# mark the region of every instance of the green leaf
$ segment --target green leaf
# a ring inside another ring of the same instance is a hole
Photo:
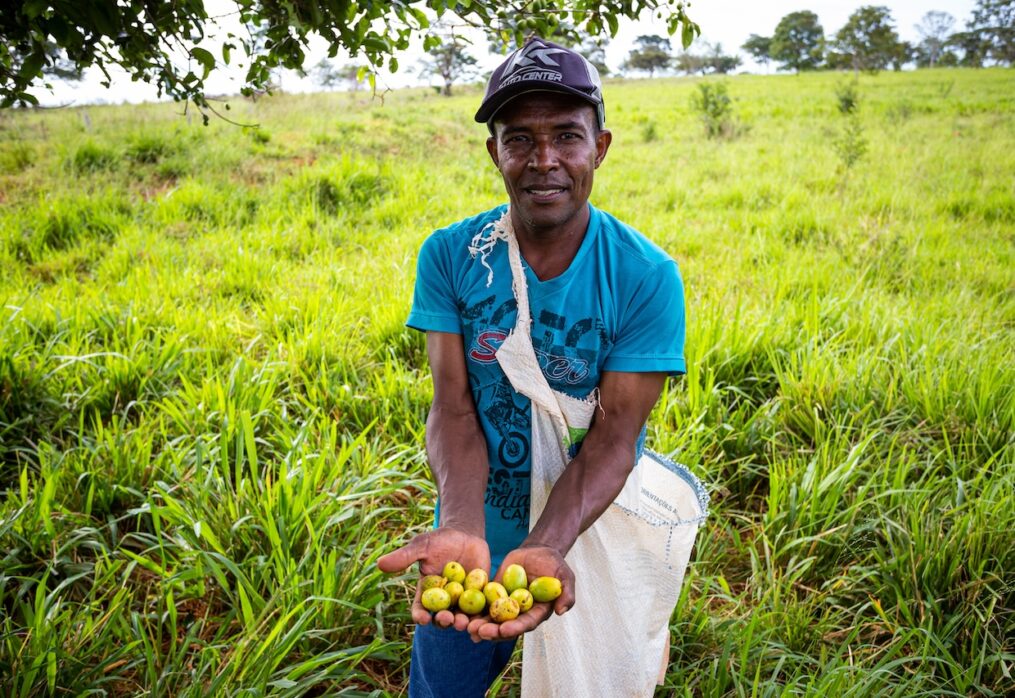
[[[22,6],[22,14],[30,20],[34,19],[40,16],[49,6],[48,0],[29,0]]]
[[[611,37],[615,37],[618,31],[619,27],[619,22],[617,16],[613,14],[606,14],[606,20],[609,26],[610,33]]]
[[[41,74],[43,65],[45,64],[45,55],[41,47],[28,55],[24,60],[19,71],[19,77],[23,79],[33,79]]]
[[[369,50],[377,52],[386,52],[390,51],[388,43],[385,39],[375,36],[369,36],[363,39],[363,45]]]
[[[694,39],[696,34],[696,29],[699,33],[700,30],[696,24],[689,21],[684,21],[682,29],[681,40],[683,48],[686,49],[690,46]]]
[[[191,48],[191,56],[203,66],[204,71],[202,79],[207,78],[210,72],[214,69],[216,61],[213,55],[208,50],[198,47]]]

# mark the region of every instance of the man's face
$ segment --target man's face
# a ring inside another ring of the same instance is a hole
[[[502,175],[511,204],[515,223],[525,226],[527,232],[543,235],[561,232],[575,232],[572,227],[583,225],[587,214],[586,204],[592,189],[594,171],[604,159],[611,140],[611,132],[597,129],[595,111],[592,106],[578,98],[550,92],[539,92],[519,97],[507,104],[496,116],[493,136],[487,140],[488,151]]]

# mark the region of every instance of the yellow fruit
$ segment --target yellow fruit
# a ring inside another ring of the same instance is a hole
[[[438,587],[434,587],[424,591],[422,595],[421,602],[426,609],[432,612],[436,612],[447,609],[450,605],[450,597],[448,593],[445,589]]]
[[[443,588],[447,581],[445,578],[439,575],[427,575],[421,580],[421,584],[424,591],[433,588]]]
[[[513,599],[517,602],[522,613],[527,612],[533,606],[533,595],[526,589],[520,588],[511,592],[509,598]]]
[[[464,590],[462,584],[456,581],[450,581],[445,585],[444,590],[449,594],[451,607],[452,606],[456,605]]]
[[[522,566],[517,564],[512,564],[507,567],[503,576],[503,584],[509,594],[517,589],[526,588],[528,584],[526,572]]]
[[[458,600],[458,608],[463,612],[470,615],[481,613],[484,609],[486,605],[486,598],[481,590],[470,588],[464,590]]]
[[[442,576],[450,582],[456,582],[460,584],[464,582],[466,577],[465,571],[462,565],[455,561],[449,561],[444,567]]]
[[[503,597],[495,600],[490,607],[490,616],[495,622],[500,623],[517,618],[519,614],[520,608],[518,602],[509,597]]]
[[[488,602],[492,605],[497,598],[506,598],[508,595],[504,586],[496,582],[490,582],[484,587],[483,592]]]
[[[561,583],[559,579],[552,577],[538,577],[529,585],[529,589],[535,601],[542,602],[549,602],[559,597],[562,592]]]
[[[478,568],[468,573],[464,583],[465,589],[476,589],[482,591],[488,580],[488,575],[485,570]]]

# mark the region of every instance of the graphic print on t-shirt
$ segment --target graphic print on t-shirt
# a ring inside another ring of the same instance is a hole
[[[508,526],[523,534],[528,528],[531,417],[529,400],[515,391],[497,363],[496,353],[512,329],[516,319],[517,305],[513,298],[500,300],[493,294],[470,304],[458,303],[466,338],[467,367],[474,399],[487,438],[490,457],[490,472],[485,501],[489,516],[495,517],[501,527]],[[569,321],[562,314],[543,308],[534,319],[532,332],[537,360],[552,389],[578,396],[585,396],[596,385],[600,355],[609,347],[609,338],[601,320],[592,317]]]

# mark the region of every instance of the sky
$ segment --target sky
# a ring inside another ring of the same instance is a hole
[[[781,18],[794,11],[809,10],[816,13],[827,37],[844,25],[851,12],[865,4],[885,5],[890,10],[900,37],[913,43],[920,41],[915,26],[927,11],[934,10],[945,11],[956,18],[956,29],[962,28],[971,15],[975,0],[766,0],[760,1],[698,0],[688,6],[687,13],[702,29],[702,36],[691,48],[692,53],[702,40],[721,44],[726,53],[735,53],[751,33],[770,37]],[[54,83],[53,93],[38,89],[34,92],[43,105],[136,102],[157,100],[156,89],[143,83],[133,83],[124,73],[111,69],[113,84],[107,89],[100,84],[101,74],[94,68],[86,72],[85,79],[79,84]],[[637,36],[644,34],[666,35],[665,24],[648,16],[638,21],[621,22],[619,31],[606,48],[607,65],[615,71],[628,55]],[[397,74],[381,73],[378,78],[378,86],[395,88],[429,84],[418,73],[423,52],[418,44],[399,57],[401,68]],[[233,70],[212,76],[207,83],[207,94],[236,94],[241,86],[242,71]],[[492,70],[503,58],[488,54],[485,41],[476,36],[472,53],[478,58],[480,70]],[[322,89],[310,79],[301,79],[292,72],[282,77],[282,86],[285,91],[304,92]],[[205,0],[210,16],[227,15],[235,6],[227,0]],[[309,69],[327,55],[324,41],[311,44],[307,64]],[[772,67],[760,68],[741,53],[744,62],[740,70],[756,72],[774,71]],[[229,30],[229,18],[219,20],[222,33]],[[201,45],[220,55],[213,41]],[[672,38],[674,49],[679,48],[679,37]]]

